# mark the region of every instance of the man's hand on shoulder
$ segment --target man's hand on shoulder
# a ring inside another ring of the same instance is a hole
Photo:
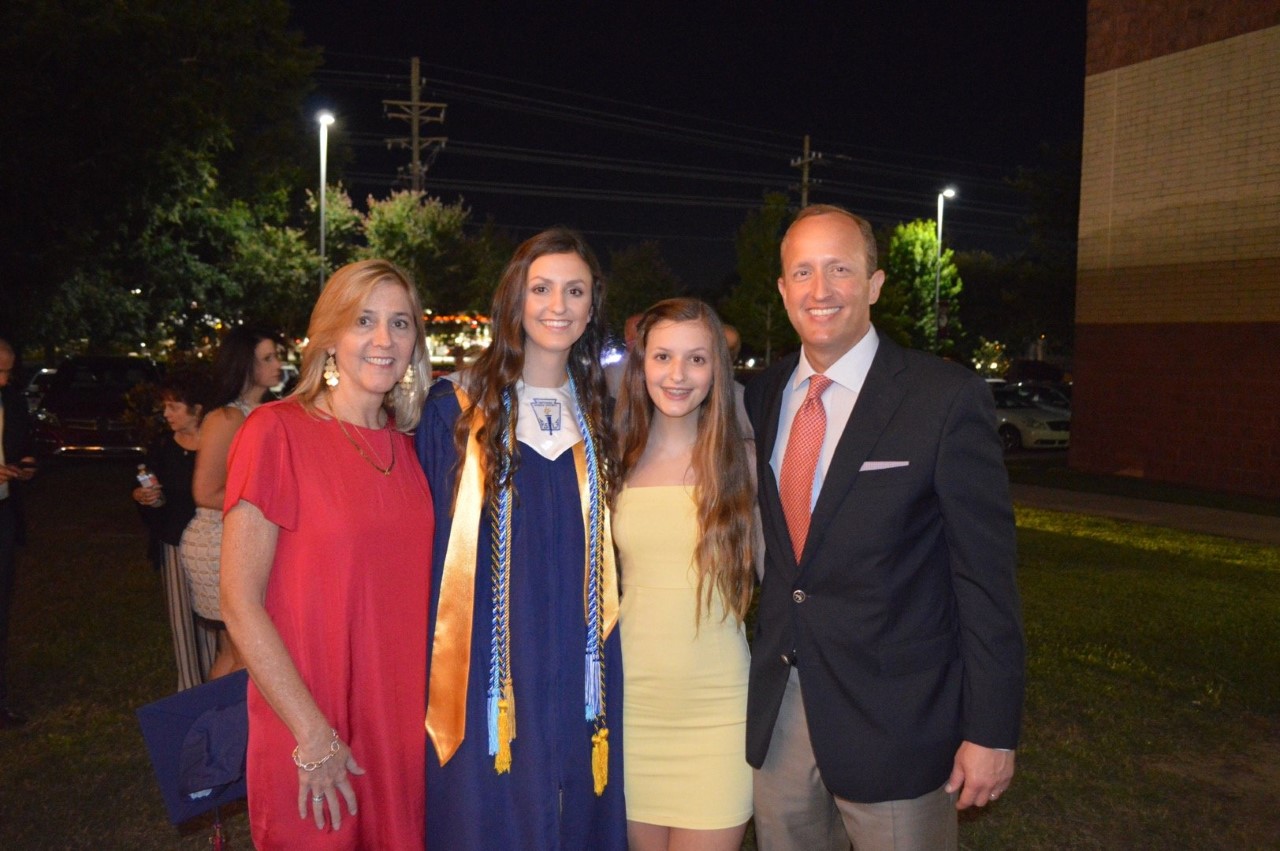
[[[1015,751],[989,748],[965,741],[957,751],[952,772],[945,787],[948,794],[960,790],[955,808],[962,810],[975,805],[981,807],[997,799],[1010,785],[1014,773]]]

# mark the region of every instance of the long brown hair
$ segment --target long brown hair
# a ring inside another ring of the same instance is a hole
[[[616,454],[613,434],[606,424],[605,403],[607,392],[600,360],[606,329],[604,310],[604,285],[598,260],[584,238],[575,231],[560,226],[540,232],[520,245],[504,270],[495,293],[490,314],[492,343],[461,376],[460,382],[472,404],[460,416],[455,426],[454,440],[459,460],[455,472],[455,495],[473,417],[478,414],[484,419],[477,436],[481,451],[486,497],[492,497],[505,482],[498,481],[505,460],[510,477],[514,475],[519,463],[519,447],[508,453],[505,440],[507,428],[514,430],[517,408],[514,404],[504,421],[502,398],[505,390],[513,389],[523,372],[526,335],[522,324],[529,268],[538,257],[555,254],[575,254],[587,264],[591,275],[591,313],[581,337],[571,346],[567,368],[576,388],[577,402],[586,420],[606,482],[611,482]]]
[[[290,396],[312,412],[319,397],[327,388],[322,375],[328,349],[335,346],[347,330],[353,326],[368,296],[379,283],[392,283],[401,287],[408,297],[415,327],[415,344],[411,359],[415,374],[409,385],[399,382],[384,396],[383,407],[393,416],[397,431],[410,432],[417,426],[431,373],[426,347],[423,313],[417,291],[408,274],[390,261],[371,259],[345,265],[334,272],[324,287],[311,315],[308,330],[308,344],[304,350],[298,384]]]
[[[698,573],[696,622],[700,622],[703,606],[710,615],[713,589],[720,591],[727,614],[732,613],[739,622],[746,616],[754,585],[755,527],[755,492],[747,450],[737,423],[735,394],[727,344],[720,319],[708,305],[694,298],[675,298],[662,301],[649,308],[640,320],[636,340],[627,357],[615,419],[615,429],[620,441],[620,463],[612,495],[614,503],[622,483],[635,468],[647,445],[654,406],[646,388],[644,366],[649,332],[660,322],[699,322],[709,331],[712,343],[713,383],[702,404],[691,462],[697,487],[696,498],[699,535],[694,557]]]

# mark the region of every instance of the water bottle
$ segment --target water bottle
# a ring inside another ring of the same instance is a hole
[[[137,480],[142,487],[148,489],[156,489],[156,499],[150,506],[158,508],[164,504],[165,500],[162,488],[157,478],[148,468],[144,463],[137,466]]]

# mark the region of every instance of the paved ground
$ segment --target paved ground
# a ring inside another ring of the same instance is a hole
[[[1257,515],[1211,508],[1142,500],[1125,497],[1056,489],[1030,485],[1012,484],[1011,489],[1014,502],[1029,507],[1102,516],[1270,544],[1280,546],[1280,517]]]

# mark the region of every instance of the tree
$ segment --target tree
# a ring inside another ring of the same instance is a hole
[[[363,256],[389,259],[408,271],[416,283],[425,307],[449,310],[466,309],[476,300],[475,257],[467,243],[464,230],[471,212],[461,202],[447,204],[422,192],[398,191],[385,200],[369,199],[364,228],[367,245]]]
[[[66,334],[81,337],[86,325],[93,340],[138,343],[128,335],[147,333],[149,289],[165,274],[185,286],[214,289],[229,278],[201,277],[211,258],[199,252],[224,246],[212,210],[235,198],[257,205],[258,196],[295,188],[310,145],[299,110],[319,53],[302,47],[300,36],[287,32],[288,8],[283,0],[231,0],[213,5],[195,0],[141,0],[130,2],[11,0],[0,12],[0,84],[6,93],[7,117],[4,146],[0,146],[0,252],[12,283],[2,303],[45,340],[64,325]],[[74,316],[71,308],[100,312]]]
[[[658,301],[678,295],[682,290],[681,282],[662,257],[659,244],[652,240],[610,252],[606,302],[613,330],[620,333],[622,325],[629,316],[642,312]]]
[[[954,259],[964,283],[964,305],[965,327],[970,337],[995,341],[1020,342],[1026,333],[1027,306],[1024,301],[1026,263],[1016,258],[997,257],[987,252],[959,252]],[[975,348],[967,354],[970,359],[978,355]]]
[[[302,333],[315,300],[317,256],[306,244],[301,230],[284,225],[286,206],[282,199],[255,207],[241,200],[217,204],[210,171],[204,170],[205,190],[188,189],[172,207],[152,209],[152,217],[133,236],[133,228],[123,229],[131,238],[121,239],[99,255],[99,265],[73,274],[60,288],[61,296],[36,324],[42,333],[64,340],[80,340],[91,352],[129,349],[144,343],[150,350],[185,349],[210,341],[221,324],[243,319],[298,335]]]
[[[310,246],[303,230],[267,220],[258,220],[254,226],[238,231],[236,248],[230,268],[230,274],[241,286],[244,296],[239,314],[246,321],[256,326],[280,330],[293,338],[300,338],[305,334],[318,293],[318,255]]]
[[[502,273],[519,244],[511,235],[499,229],[490,219],[475,235],[469,238],[468,245],[473,280],[471,285],[472,297],[470,303],[461,305],[463,309],[487,313],[491,308],[492,298]]]
[[[971,364],[978,373],[985,377],[1003,377],[1011,365],[1003,343],[988,340],[984,337],[979,337],[970,358]]]
[[[791,216],[787,195],[780,193],[768,193],[761,208],[751,212],[739,229],[736,239],[738,281],[721,307],[727,320],[737,327],[745,345],[764,353],[766,363],[771,361],[775,350],[784,350],[798,345],[798,339],[786,315],[777,286],[781,273],[779,247],[780,239]]]
[[[880,321],[896,325],[909,333],[911,347],[945,353],[952,352],[962,334],[959,318],[959,298],[963,285],[955,265],[952,249],[943,249],[939,268],[936,223],[929,220],[917,220],[894,227],[882,265],[886,273],[885,290],[891,290],[889,300],[881,306]],[[880,301],[886,302],[883,289]]]
[[[364,246],[364,216],[356,209],[342,182],[327,185],[325,195],[326,210],[325,214],[326,266],[329,273],[361,256]],[[308,226],[307,238],[310,243],[318,246],[318,216],[317,193],[306,189],[306,209],[310,219]],[[315,276],[319,282],[318,270]]]
[[[1027,343],[1046,337],[1057,350],[1069,349],[1074,339],[1075,309],[1076,257],[1078,230],[1081,149],[1078,141],[1041,147],[1042,164],[1032,168],[1020,168],[1011,185],[1027,197],[1032,210],[1023,224],[1030,237],[1030,248],[1024,260],[1023,279],[1024,308],[1028,326],[1020,342]]]

